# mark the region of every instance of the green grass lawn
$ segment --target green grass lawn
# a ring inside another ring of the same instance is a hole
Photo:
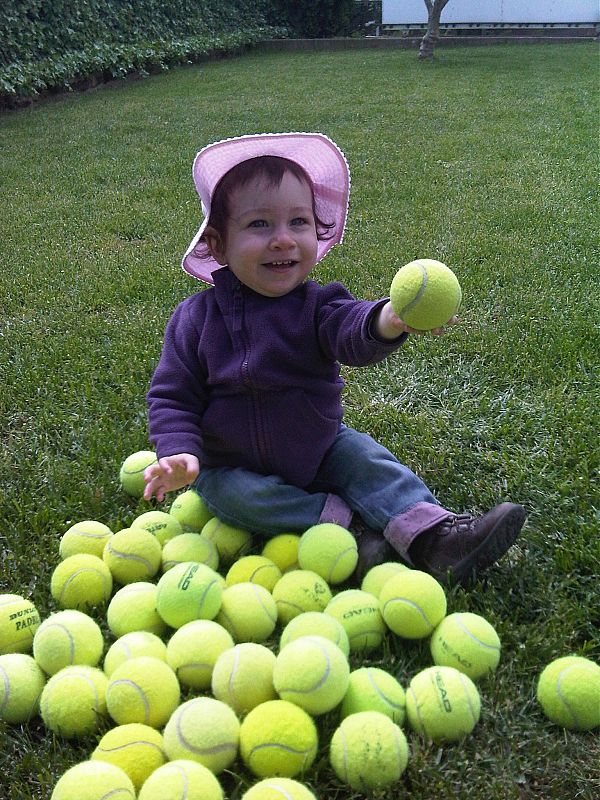
[[[546,722],[535,701],[535,679],[548,661],[573,652],[599,660],[600,493],[598,484],[600,413],[599,357],[600,307],[596,192],[598,99],[596,46],[580,45],[439,49],[435,63],[422,64],[409,50],[250,55],[66,96],[0,118],[2,208],[0,226],[0,464],[0,591],[31,595],[44,616],[55,610],[48,589],[61,535],[74,520],[99,519],[117,531],[150,506],[126,498],[118,486],[118,468],[128,453],[148,447],[144,398],[168,317],[179,300],[203,287],[180,271],[179,261],[199,223],[199,208],[191,180],[191,163],[198,148],[218,138],[260,131],[321,130],[337,142],[350,160],[353,188],[346,240],[315,270],[318,281],[342,280],[357,297],[383,297],[397,267],[419,256],[441,259],[456,271],[463,288],[462,322],[442,338],[420,337],[376,368],[345,370],[347,422],[379,439],[421,475],[446,507],[477,512],[508,498],[524,503],[530,515],[520,545],[473,588],[449,591],[449,609],[480,612],[497,627],[504,653],[496,675],[480,683],[483,717],[471,737],[456,745],[432,745],[409,733],[411,760],[400,785],[373,795],[380,800],[466,799],[589,798],[600,796],[599,735],[568,733]],[[59,774],[91,752],[96,741],[66,742],[47,734],[38,718],[26,727],[0,727],[0,797],[48,799]],[[386,667],[405,684],[430,661],[427,644],[391,639],[366,662]],[[334,713],[320,719],[321,750],[307,781],[321,800],[348,800],[362,796],[338,785],[327,764],[328,739],[337,721]],[[238,800],[251,779],[237,761],[235,771],[221,776],[229,800]]]

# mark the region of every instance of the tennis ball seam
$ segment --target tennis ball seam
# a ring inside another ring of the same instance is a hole
[[[58,598],[56,598],[57,602],[61,604],[65,594],[70,587],[70,584],[81,574],[86,572],[93,573],[101,578],[104,589],[104,595],[106,596],[110,593],[110,589],[108,587],[108,579],[106,575],[103,575],[101,571],[93,567],[82,567],[70,574],[64,583]]]
[[[149,572],[154,572],[154,566],[146,559],[142,556],[137,554],[120,551],[115,549],[110,541],[106,544],[107,550],[110,554],[124,559],[138,562],[144,565]]]
[[[579,666],[580,665],[569,665],[559,672],[558,676],[556,678],[556,692],[559,698],[572,718],[573,722],[572,724],[576,727],[580,727],[581,724],[574,709],[573,708],[566,697],[561,690],[561,683],[563,680],[563,676],[569,671]]]
[[[424,266],[423,266],[418,260],[412,263],[421,271],[421,283],[419,288],[413,299],[406,304],[396,313],[401,319],[403,314],[412,309],[421,299],[426,290],[428,282],[428,274]]]
[[[4,699],[0,707],[0,717],[1,719],[9,702],[10,698],[10,683],[9,679],[8,674],[4,668],[0,664],[0,674],[2,677],[4,685]]]
[[[230,750],[234,750],[237,754],[237,743],[231,742],[222,742],[211,747],[202,748],[192,743],[187,739],[182,730],[182,725],[183,717],[188,708],[180,712],[176,718],[176,729],[177,737],[181,745],[187,749],[199,755],[215,755]]]
[[[147,746],[164,756],[164,752],[158,744],[145,740],[133,740],[122,744],[111,747],[106,747],[99,744],[96,749],[95,753],[111,754],[119,751],[123,751],[130,747]]]
[[[429,628],[433,631],[435,627],[431,622],[422,608],[414,601],[407,598],[395,596],[396,597],[391,598],[384,603],[382,610],[384,616],[389,605],[393,603],[403,603],[418,611]]]
[[[465,698],[467,702],[470,713],[473,720],[474,724],[476,724],[479,718],[474,709],[471,697],[469,690],[469,686],[465,680],[466,676],[462,673],[459,673],[459,679],[464,692]]]
[[[145,716],[144,720],[144,724],[149,724],[150,716],[150,704],[143,689],[134,681],[130,679],[122,678],[123,679],[112,680],[107,690],[106,697],[108,702],[110,694],[115,687],[122,684],[130,686],[136,690],[143,703]]]
[[[314,642],[313,645],[321,650],[326,662],[324,672],[314,685],[304,688],[282,686],[278,687],[278,693],[289,692],[299,694],[309,694],[317,690],[323,686],[331,673],[331,661],[325,648],[318,643]]]
[[[372,673],[372,670],[368,668],[367,671],[367,677],[369,682],[373,688],[375,692],[382,701],[386,703],[394,709],[403,710],[405,706],[401,703],[397,703],[388,697],[378,685],[375,678]]]
[[[66,634],[68,640],[70,657],[69,662],[71,665],[75,657],[75,642],[73,637],[67,626],[60,623],[51,623],[44,628],[39,638],[38,643],[43,639],[45,634],[50,630],[56,627]]]
[[[473,640],[476,644],[494,651],[499,653],[501,649],[498,645],[488,643],[484,641],[477,636],[469,630],[463,622],[461,618],[457,618],[455,621],[456,625],[461,628],[463,632]]]

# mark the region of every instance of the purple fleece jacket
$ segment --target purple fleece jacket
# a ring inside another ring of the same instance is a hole
[[[406,339],[405,334],[391,341],[383,341],[370,334],[370,318],[385,301],[357,301],[339,282],[322,286],[310,279],[282,298],[267,298],[242,285],[227,267],[214,272],[215,286],[188,298],[177,307],[167,326],[162,353],[148,392],[150,439],[155,446],[159,458],[184,452],[198,456],[201,467],[240,466],[259,473],[280,475],[287,483],[306,488],[314,479],[322,459],[338,433],[342,418],[340,363],[359,367],[381,361]]]

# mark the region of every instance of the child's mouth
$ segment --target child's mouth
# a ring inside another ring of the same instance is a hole
[[[284,271],[289,268],[295,265],[297,262],[293,260],[279,260],[275,261],[263,263],[263,266],[271,270],[278,271]]]

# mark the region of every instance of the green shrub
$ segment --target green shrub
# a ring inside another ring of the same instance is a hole
[[[274,23],[277,19],[280,24],[289,26],[294,35],[305,38],[321,38],[349,34],[356,4],[355,0],[297,0],[290,2],[290,0],[273,0],[272,4],[274,16],[268,18]]]

